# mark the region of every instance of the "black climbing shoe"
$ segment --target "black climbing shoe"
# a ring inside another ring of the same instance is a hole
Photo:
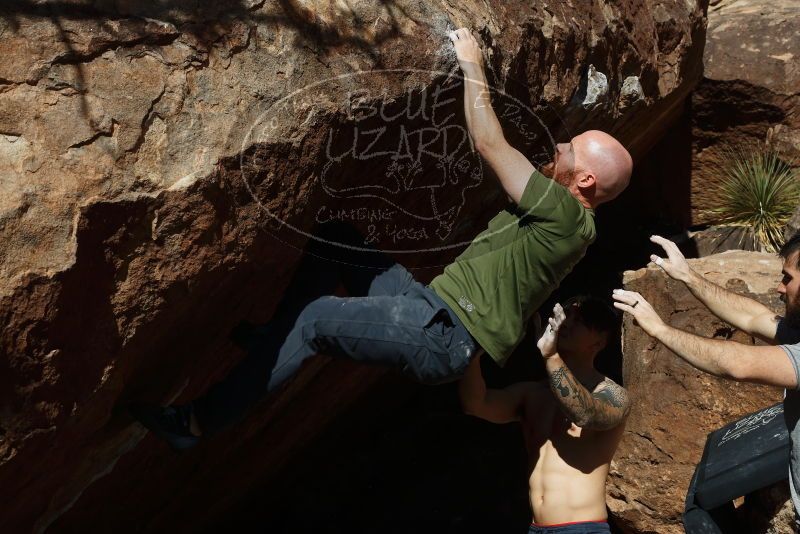
[[[165,441],[175,450],[183,450],[191,448],[201,439],[190,432],[190,418],[192,411],[191,404],[162,407],[158,406],[141,404],[134,404],[129,407],[130,414],[149,430]]]

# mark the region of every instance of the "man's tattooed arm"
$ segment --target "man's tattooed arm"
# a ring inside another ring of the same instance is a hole
[[[583,428],[598,430],[607,430],[615,427],[624,421],[630,411],[630,403],[626,390],[610,379],[606,379],[598,385],[594,392],[590,392],[582,385],[578,381],[559,356],[556,355],[545,360],[551,389],[562,409],[571,421]]]

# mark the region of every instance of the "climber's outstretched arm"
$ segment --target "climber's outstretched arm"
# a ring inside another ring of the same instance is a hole
[[[512,201],[519,203],[529,179],[535,169],[531,162],[521,153],[510,145],[505,139],[501,126],[491,105],[490,93],[483,67],[483,56],[479,44],[468,29],[462,28],[450,34],[465,80],[465,96],[464,100],[466,123],[475,148],[486,161],[498,177],[502,186]]]

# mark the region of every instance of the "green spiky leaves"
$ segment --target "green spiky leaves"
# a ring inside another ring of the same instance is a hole
[[[762,250],[776,252],[783,243],[783,231],[785,226],[800,202],[800,182],[793,167],[785,161],[772,149],[760,148],[725,148],[725,162],[722,169],[722,179],[716,190],[720,205],[706,212],[720,224],[750,227]]]

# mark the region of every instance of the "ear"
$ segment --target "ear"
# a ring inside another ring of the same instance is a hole
[[[596,183],[596,176],[590,172],[584,171],[579,174],[576,181],[577,186],[582,189],[587,189],[593,187]]]

